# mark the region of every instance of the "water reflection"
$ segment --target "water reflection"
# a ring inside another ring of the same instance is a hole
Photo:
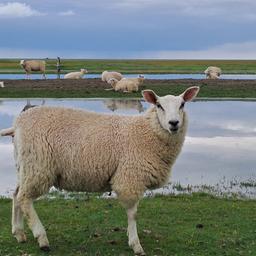
[[[216,184],[225,177],[226,180],[256,180],[256,162],[255,158],[256,140],[256,102],[228,101],[211,101],[203,102],[193,102],[186,106],[189,117],[189,129],[182,152],[173,169],[172,177],[172,181],[180,184],[184,186],[205,184],[210,185]],[[45,105],[58,106],[65,106],[86,109],[101,112],[119,114],[140,114],[148,107],[147,103],[136,100],[131,101],[127,100],[63,100],[59,99],[57,100],[46,100]],[[0,138],[0,195],[7,194],[15,185],[15,170],[12,153],[13,150],[10,138]],[[15,116],[17,116],[26,104],[26,100],[5,100],[0,102],[0,129],[11,126]],[[32,100],[31,104],[40,105],[42,100]]]
[[[110,110],[114,112],[114,111],[119,110],[129,110],[134,109],[138,111],[140,113],[144,111],[145,109],[143,106],[141,101],[139,100],[121,99],[105,99],[103,101],[106,107]]]

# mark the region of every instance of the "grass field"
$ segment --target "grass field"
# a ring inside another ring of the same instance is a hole
[[[25,98],[29,97],[48,98],[124,98],[133,97],[141,98],[141,92],[133,93],[124,93],[104,90],[110,86],[97,79],[84,79],[82,80],[23,80],[19,80],[5,81],[6,88],[0,88],[0,98]],[[201,87],[198,97],[227,98],[225,97],[236,98],[256,98],[256,80],[220,80],[216,81],[206,80],[197,80],[191,79],[183,80],[147,80],[146,78],[144,85],[139,89],[151,89],[161,96],[161,95],[172,94],[179,94],[190,86],[194,86],[196,85]]]
[[[219,66],[225,74],[256,74],[256,60],[100,60],[96,59],[92,60],[88,59],[83,60],[77,59],[63,59],[61,63],[62,65],[62,72],[65,73],[70,71],[79,70],[82,68],[87,68],[90,73],[100,73],[105,70],[115,70],[124,73],[142,73],[144,74],[153,73],[203,73],[208,66]],[[0,73],[25,73],[19,65],[20,59],[0,59]],[[52,59],[46,60],[47,66],[47,73],[56,73],[56,60]]]
[[[244,201],[233,199],[219,199],[203,194],[195,194],[191,196],[170,196],[150,198],[146,198],[141,201],[137,217],[139,234],[142,245],[148,255],[206,256],[215,255],[255,255],[256,247],[255,239],[256,223],[256,206],[255,201]],[[49,200],[45,199],[37,201],[35,205],[40,217],[46,228],[51,246],[51,251],[48,255],[62,256],[67,255],[134,255],[127,245],[126,226],[126,214],[115,199],[99,199],[90,196],[89,200],[71,200],[57,199]],[[24,244],[18,244],[11,234],[11,200],[0,199],[0,256],[35,255],[47,255],[40,251],[36,242],[27,227],[28,242]]]

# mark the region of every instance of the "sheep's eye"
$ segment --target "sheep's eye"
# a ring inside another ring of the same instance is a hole
[[[164,111],[163,107],[157,102],[156,104],[157,108],[159,108]]]
[[[180,105],[180,109],[183,109],[185,104],[185,102],[184,102]]]

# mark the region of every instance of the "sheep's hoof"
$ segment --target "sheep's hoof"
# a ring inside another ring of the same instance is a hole
[[[17,231],[13,234],[15,238],[16,238],[18,243],[25,243],[27,240],[25,233],[22,231],[17,232],[19,231]]]
[[[146,256],[146,253],[143,251],[135,253],[136,256],[138,255],[141,256]]]
[[[41,250],[45,252],[49,252],[50,251],[50,247],[48,246],[44,246],[40,247]]]

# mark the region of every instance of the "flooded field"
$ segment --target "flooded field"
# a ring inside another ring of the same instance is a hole
[[[173,168],[171,179],[172,184],[159,191],[161,193],[176,193],[196,191],[200,190],[212,192],[217,194],[226,193],[230,194],[234,193],[241,196],[252,197],[256,197],[256,161],[255,157],[256,141],[256,121],[255,117],[256,109],[256,101],[195,101],[186,106],[187,111],[189,115],[189,129],[182,152]],[[44,105],[73,107],[108,113],[129,115],[136,114],[141,115],[150,105],[140,100],[118,100],[114,99],[94,100],[64,99],[60,100],[46,99]],[[16,178],[15,169],[13,158],[13,146],[10,138],[0,138],[0,195],[8,196],[15,187]],[[12,126],[13,120],[19,113],[26,103],[26,100],[20,100],[0,100],[0,129]],[[30,104],[41,104],[42,100],[32,100]]]

